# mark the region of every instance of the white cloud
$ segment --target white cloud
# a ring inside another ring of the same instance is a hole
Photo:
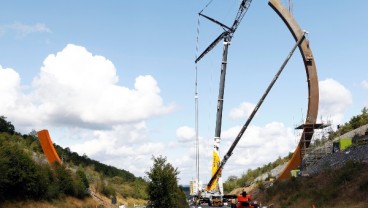
[[[3,108],[10,107],[14,106],[19,94],[20,84],[20,77],[18,73],[12,69],[10,68],[3,68],[0,64],[0,96],[2,100],[2,102],[0,102],[1,107]]]
[[[361,85],[364,89],[368,90],[368,80],[363,80],[361,83]]]
[[[195,138],[195,130],[193,128],[186,126],[181,126],[183,127],[179,127],[176,131],[176,137],[178,138],[179,142],[193,142]]]
[[[40,74],[33,80],[33,85],[35,97],[40,101],[39,109],[43,111],[44,117],[53,122],[67,124],[72,120],[75,124],[93,128],[113,125],[123,122],[134,122],[169,113],[174,108],[171,106],[165,106],[159,94],[160,90],[155,80],[151,75],[136,77],[135,88],[133,89],[117,85],[118,79],[115,68],[112,62],[101,56],[94,55],[89,52],[83,47],[69,44],[59,53],[50,55],[46,58]]]
[[[61,51],[55,54],[50,54],[44,61],[40,73],[34,78],[31,86],[27,88],[27,93],[22,91],[20,75],[14,70],[0,67],[0,96],[3,100],[0,104],[0,114],[5,116],[16,126],[16,130],[26,134],[33,129],[39,130],[47,128],[55,142],[69,146],[80,154],[84,153],[96,160],[125,169],[142,176],[151,163],[151,156],[161,154],[166,151],[167,144],[152,141],[147,135],[150,130],[147,126],[147,119],[168,114],[174,109],[174,105],[165,105],[160,95],[160,89],[154,77],[149,75],[141,75],[136,78],[133,89],[119,85],[115,67],[111,61],[102,56],[94,55],[83,47],[69,44]]]
[[[0,114],[12,119],[11,120],[13,124],[17,127],[19,126],[22,130],[22,126],[33,121],[34,124],[37,123],[33,117],[38,117],[31,103],[30,97],[22,93],[21,88],[21,83],[20,85],[21,80],[19,74],[14,70],[10,68],[3,68],[0,65],[0,95],[1,99],[0,106]]]
[[[8,25],[4,25],[0,26],[0,35],[2,35],[8,31],[14,31],[16,34],[16,38],[23,38],[32,33],[51,33],[51,30],[43,23],[37,23],[33,25],[25,24],[24,24],[20,22],[15,22],[15,23]]]
[[[283,123],[273,122],[262,127],[256,126],[249,126],[234,151],[233,156],[229,160],[223,172],[225,177],[232,175],[240,176],[240,175],[248,170],[261,166],[270,162],[272,162],[280,156],[282,157],[286,156],[289,152],[293,152],[296,146],[298,138],[295,137],[292,129],[287,127]],[[233,140],[227,142],[227,146],[232,145]],[[235,138],[236,134],[232,136]],[[239,131],[240,127],[238,127]]]
[[[334,123],[338,123],[342,122],[344,114],[347,109],[352,103],[352,96],[349,90],[345,88],[342,84],[332,79],[327,79],[319,82],[320,97],[319,113],[322,117],[326,118],[330,118]]]
[[[249,116],[254,109],[255,105],[251,103],[247,102],[242,102],[238,107],[231,110],[229,115],[231,119],[236,119],[245,118]]]

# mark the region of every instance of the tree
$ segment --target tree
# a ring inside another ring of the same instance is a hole
[[[182,191],[179,187],[177,182],[179,173],[178,169],[173,167],[170,163],[167,163],[166,157],[160,156],[156,158],[153,155],[152,159],[154,163],[149,172],[146,173],[149,179],[147,190],[149,198],[149,201],[153,207],[189,207],[185,200],[185,195],[183,195]]]
[[[26,154],[24,150],[16,145],[9,144],[0,147],[0,201],[5,199],[10,200],[19,198],[40,199],[46,194],[47,190],[47,180],[44,179],[44,176],[40,170],[38,165],[33,161],[30,155]]]
[[[10,134],[14,134],[15,133],[15,129],[13,124],[11,122],[7,121],[5,116],[0,116],[0,132],[6,132]]]

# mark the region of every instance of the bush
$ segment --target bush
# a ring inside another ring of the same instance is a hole
[[[47,190],[47,180],[44,179],[45,175],[40,169],[38,165],[32,160],[30,156],[25,153],[21,148],[16,145],[9,144],[0,147],[0,199],[15,199],[19,198],[40,199],[46,194]]]
[[[116,192],[114,188],[111,186],[107,185],[103,185],[101,193],[108,197],[116,196]]]
[[[341,184],[346,183],[354,179],[355,175],[359,173],[359,172],[362,168],[362,164],[357,162],[352,161],[348,161],[335,176],[334,181],[336,185],[340,185]]]
[[[54,165],[54,169],[55,173],[57,186],[59,187],[59,191],[64,194],[74,196],[75,192],[74,185],[70,170],[66,170],[65,166],[58,164],[60,163],[55,163]]]

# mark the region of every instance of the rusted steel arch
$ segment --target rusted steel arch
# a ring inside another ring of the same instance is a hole
[[[317,71],[315,63],[312,52],[309,46],[309,42],[306,38],[299,46],[299,49],[301,53],[305,67],[307,77],[308,87],[308,107],[307,114],[304,127],[303,132],[298,145],[295,150],[291,159],[277,179],[285,179],[290,177],[290,171],[297,168],[301,163],[304,152],[304,148],[309,146],[311,140],[314,132],[313,123],[315,125],[318,113],[319,97],[319,91],[318,82]],[[297,37],[301,37],[303,31],[285,6],[284,7],[280,0],[269,0],[269,4],[272,8],[280,17],[284,22],[293,36],[297,42]]]

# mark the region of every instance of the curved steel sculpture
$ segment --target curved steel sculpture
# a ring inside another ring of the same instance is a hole
[[[309,46],[309,42],[306,38],[299,46],[299,49],[301,53],[305,67],[307,77],[308,87],[308,107],[306,120],[304,126],[302,124],[303,132],[298,145],[295,150],[291,159],[287,165],[277,179],[285,179],[290,177],[290,171],[297,168],[301,165],[302,159],[304,155],[305,149],[310,144],[313,134],[318,112],[319,98],[319,93],[317,71],[315,63],[312,52]],[[303,34],[303,31],[285,6],[283,6],[280,0],[269,0],[269,3],[268,3],[284,22],[290,31],[293,36],[295,40]]]
[[[44,153],[50,165],[54,163],[55,162],[57,162],[61,164],[62,162],[59,157],[54,147],[49,134],[48,130],[42,130],[37,132],[40,143]]]

